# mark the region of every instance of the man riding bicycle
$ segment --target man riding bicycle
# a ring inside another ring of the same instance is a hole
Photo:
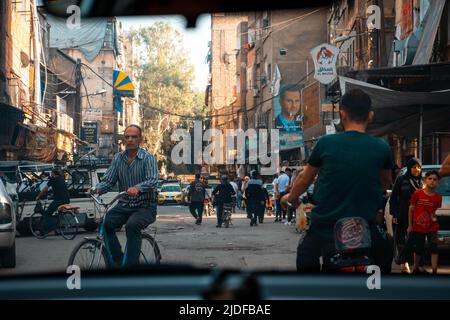
[[[68,189],[66,184],[64,178],[59,170],[55,169],[51,171],[51,175],[47,184],[40,192],[36,198],[36,201],[39,201],[48,191],[51,186],[53,193],[53,200],[47,208],[43,214],[43,230],[40,231],[44,234],[48,234],[53,231],[56,227],[56,223],[52,218],[53,213],[57,210],[59,206],[70,203],[70,197]]]
[[[365,133],[366,129],[375,114],[371,110],[371,101],[369,96],[361,90],[350,90],[341,98],[340,115],[345,132],[324,136],[319,139],[311,154],[305,169],[294,182],[291,192],[282,198],[282,204],[294,207],[299,206],[299,196],[305,192],[318,174],[314,187],[314,199],[316,205],[312,211],[310,225],[307,231],[303,233],[299,242],[297,252],[297,271],[320,271],[319,259],[323,250],[334,247],[334,240],[333,233],[335,224],[340,218],[357,216],[365,218],[371,227],[375,262],[384,270],[389,270],[392,262],[392,249],[385,234],[382,229],[377,227],[382,221],[382,214],[377,212],[382,201],[382,192],[391,186],[393,163],[389,145],[381,140]]]
[[[106,238],[106,242],[109,247],[114,262],[117,266],[121,265],[123,258],[123,253],[118,239],[115,232],[116,228],[122,227],[125,223],[127,242],[127,258],[125,262],[125,266],[131,266],[139,264],[139,258],[141,246],[141,231],[156,220],[157,209],[156,198],[156,188],[158,180],[158,169],[156,160],[154,156],[140,147],[142,140],[142,131],[140,127],[136,125],[129,125],[124,132],[126,150],[115,155],[110,166],[104,176],[103,180],[91,191],[94,193],[103,194],[111,190],[118,181],[119,187],[119,191],[127,191],[128,199],[119,200],[119,203],[109,211],[104,223]]]

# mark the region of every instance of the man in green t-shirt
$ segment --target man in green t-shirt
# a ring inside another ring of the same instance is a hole
[[[365,218],[371,227],[371,231],[376,261],[378,256],[385,258],[389,255],[389,247],[386,235],[376,224],[383,217],[377,217],[377,212],[382,201],[382,194],[391,184],[393,163],[389,145],[382,140],[371,136],[365,133],[368,124],[373,118],[374,114],[371,108],[371,101],[369,96],[361,90],[355,89],[347,92],[341,99],[340,112],[341,122],[344,128],[344,132],[336,134],[323,136],[318,141],[311,154],[305,169],[295,181],[291,192],[282,198],[282,203],[298,207],[298,197],[304,193],[318,175],[317,180],[314,185],[314,193],[313,198],[316,205],[312,211],[310,228],[301,236],[297,251],[297,271],[316,271],[320,270],[319,258],[323,251],[334,246],[333,232],[336,221],[342,218],[357,216]]]

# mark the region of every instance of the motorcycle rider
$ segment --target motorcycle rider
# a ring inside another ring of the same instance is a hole
[[[369,96],[361,90],[355,89],[347,92],[341,99],[339,115],[345,132],[321,137],[314,148],[305,169],[294,182],[291,192],[282,198],[282,205],[299,206],[299,196],[305,192],[318,174],[314,189],[314,198],[316,205],[312,211],[309,229],[302,233],[297,250],[297,271],[320,271],[319,259],[325,251],[334,248],[334,225],[340,218],[356,216],[365,218],[370,225],[375,262],[380,266],[383,271],[389,271],[392,263],[392,249],[387,237],[383,230],[377,227],[377,213],[383,191],[391,187],[393,163],[389,146],[382,140],[371,136],[365,133],[368,125],[374,117]]]
[[[217,207],[217,223],[216,228],[222,228],[223,219],[224,205],[233,203],[233,198],[236,194],[233,187],[229,182],[227,176],[222,176],[220,179],[221,183],[213,190],[212,195],[216,197]]]

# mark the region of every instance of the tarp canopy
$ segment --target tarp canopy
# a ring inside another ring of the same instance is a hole
[[[375,114],[373,122],[368,126],[368,133],[378,136],[383,136],[389,134],[395,134],[409,138],[420,137],[420,116],[422,108],[422,114],[423,136],[433,132],[450,130],[450,88],[447,90],[428,92],[415,92],[397,91],[349,78],[345,77],[340,77],[340,84],[342,95],[347,91],[351,89],[361,89],[369,95],[372,101],[373,110]]]
[[[47,16],[47,20],[51,27],[49,32],[50,38],[50,47],[62,49],[71,48],[79,48],[88,61],[93,61],[103,47],[105,39],[108,23],[107,18],[83,18],[79,26],[76,28],[71,29],[68,25],[67,20],[62,18],[56,17],[49,14]],[[113,34],[114,30],[111,31]]]

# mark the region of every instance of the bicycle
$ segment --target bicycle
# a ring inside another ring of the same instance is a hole
[[[225,228],[227,228],[231,225],[232,225],[231,219],[233,203],[224,203],[223,208],[223,216],[222,218]]]
[[[77,265],[80,269],[85,271],[90,270],[99,270],[113,267],[114,264],[111,253],[105,240],[105,233],[104,224],[105,218],[112,204],[116,202],[120,198],[124,197],[127,193],[125,192],[121,192],[110,202],[105,204],[102,199],[90,194],[90,197],[93,198],[96,204],[104,208],[105,213],[101,219],[98,235],[95,238],[87,237],[74,248],[69,258],[68,265]],[[153,237],[145,231],[142,231],[142,237],[141,250],[139,259],[139,263],[142,265],[159,264],[161,259],[160,250],[154,237]],[[127,248],[125,245],[125,253],[121,265],[124,266],[126,261],[127,253]]]
[[[61,234],[64,239],[69,240],[73,240],[76,236],[78,232],[79,221],[76,215],[78,212],[79,206],[75,206],[68,204],[63,204],[58,207],[56,212],[56,226],[55,230],[56,234]],[[37,204],[41,204],[41,210],[37,210],[30,216],[29,221],[29,227],[31,232],[36,238],[41,239],[46,238],[49,234],[48,232],[44,232],[45,228],[44,223],[44,219],[43,215],[47,207],[47,201],[44,201],[43,206],[42,202],[38,201]],[[55,218],[52,214],[52,219]]]

